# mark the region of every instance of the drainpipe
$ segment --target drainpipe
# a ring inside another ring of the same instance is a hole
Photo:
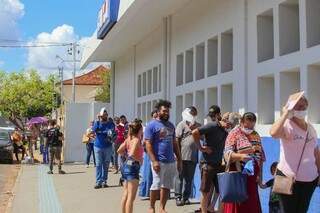
[[[248,62],[249,64],[248,47],[249,49],[248,44],[248,0],[244,0],[244,38],[245,45],[244,52],[245,61],[244,68],[245,81],[244,84],[245,88],[244,99],[244,111],[248,111],[248,103],[249,97],[248,99],[249,94],[248,79],[248,71],[249,67]]]
[[[115,115],[115,109],[114,111],[115,107],[115,63],[114,61],[110,63],[111,65],[111,74],[110,91],[110,101],[112,116],[113,118]]]
[[[136,101],[137,97],[137,82],[136,67],[136,45],[134,45],[133,54],[133,63],[134,79],[134,105],[133,107],[134,117],[138,117],[137,112],[137,99]]]
[[[162,41],[163,59],[163,65],[162,78],[161,82],[162,86],[161,87],[163,90],[163,99],[167,99],[168,98],[167,83],[167,63],[167,21],[168,21],[167,17],[164,17],[162,22],[163,24],[163,37]]]

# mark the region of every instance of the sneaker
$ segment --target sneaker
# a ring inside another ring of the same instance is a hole
[[[48,171],[47,174],[53,174],[53,171]]]
[[[183,200],[179,199],[176,199],[176,206],[184,206],[184,204]]]
[[[107,183],[104,183],[103,186],[103,188],[108,188],[109,187]]]
[[[66,172],[62,170],[59,170],[59,174],[66,174]]]
[[[85,168],[89,168],[89,164],[85,166],[87,167]]]
[[[94,189],[98,189],[102,188],[102,185],[98,184],[94,186]]]

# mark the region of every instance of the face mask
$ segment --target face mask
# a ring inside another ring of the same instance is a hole
[[[247,135],[253,134],[252,133],[254,130],[253,129],[243,128],[242,126],[241,130]]]
[[[182,116],[183,120],[188,122],[191,123],[192,126],[196,121],[196,117],[192,115],[191,116],[190,109],[186,108],[188,109],[186,109],[182,112]]]
[[[299,119],[305,119],[306,115],[307,115],[307,111],[306,110],[304,111],[294,111],[294,115],[293,116]]]

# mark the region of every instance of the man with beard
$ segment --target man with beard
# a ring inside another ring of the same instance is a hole
[[[158,113],[158,118],[151,121],[147,126],[145,130],[145,138],[146,148],[150,158],[152,165],[153,182],[150,189],[150,205],[149,212],[154,213],[155,211],[155,204],[157,196],[160,191],[160,212],[165,213],[165,207],[170,194],[170,189],[174,188],[174,180],[176,173],[176,165],[179,172],[181,170],[182,164],[180,152],[178,145],[176,141],[175,132],[175,128],[173,124],[169,121],[169,111],[171,107],[171,102],[164,100],[160,100],[155,107]],[[177,165],[175,159],[175,155],[177,160]]]
[[[222,165],[222,160],[226,137],[227,137],[228,133],[229,132],[225,131],[231,127],[230,123],[226,121],[222,121],[220,109],[218,106],[214,105],[209,108],[208,118],[212,120],[203,126],[192,131],[193,138],[199,149],[202,153],[201,168],[201,182],[200,191],[202,192],[201,205],[201,209],[202,213],[207,213],[207,210],[210,197],[210,191],[213,186],[217,194],[219,192],[217,177],[217,173],[225,171]],[[200,141],[201,136],[205,137],[204,145],[200,145]]]

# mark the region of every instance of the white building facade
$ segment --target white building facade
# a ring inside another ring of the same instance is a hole
[[[111,110],[114,115],[126,114],[129,119],[139,117],[146,121],[150,120],[150,113],[158,99],[169,99],[172,103],[171,120],[176,123],[181,120],[181,113],[184,108],[191,105],[196,106],[199,112],[198,119],[202,122],[210,106],[216,104],[220,106],[223,112],[230,111],[240,112],[251,111],[258,115],[258,129],[263,136],[268,136],[269,127],[280,115],[282,106],[286,103],[289,94],[302,90],[306,92],[309,102],[308,118],[320,134],[320,0],[314,0],[134,0],[121,1],[118,21],[103,39],[92,41],[92,48],[83,54],[82,67],[91,62],[112,62],[112,91]]]

